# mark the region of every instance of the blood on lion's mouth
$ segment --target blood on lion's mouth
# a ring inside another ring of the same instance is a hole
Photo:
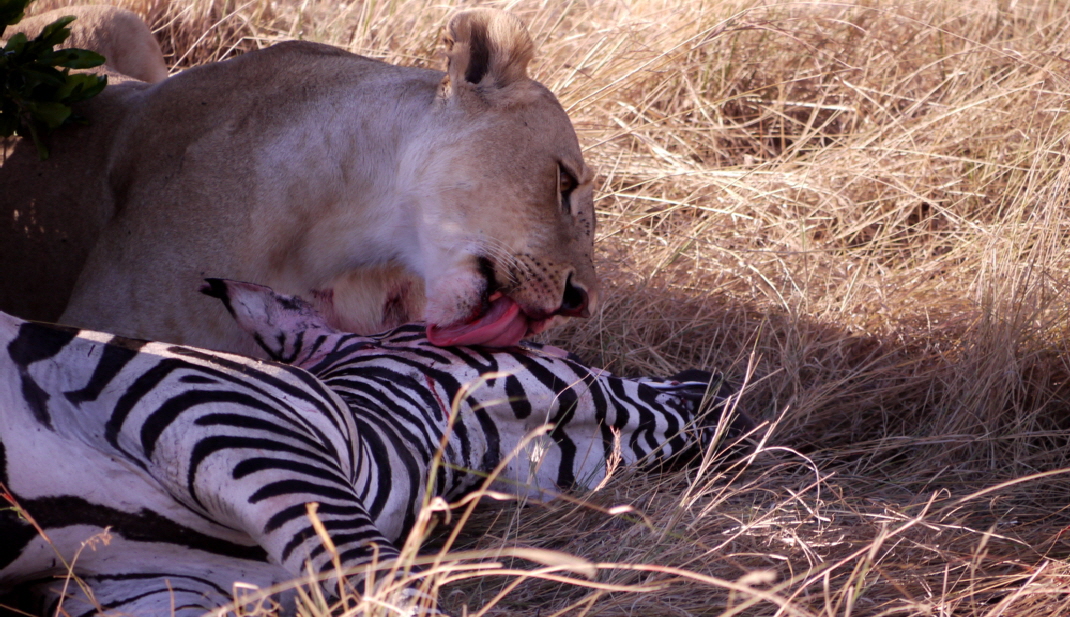
[[[517,345],[526,335],[541,333],[549,324],[550,319],[536,320],[529,319],[512,299],[506,296],[496,294],[496,298],[492,300],[487,311],[466,322],[445,326],[427,324],[426,333],[431,343],[437,346],[471,346],[506,347]]]

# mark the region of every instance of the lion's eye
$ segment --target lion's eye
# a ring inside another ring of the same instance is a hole
[[[563,166],[559,164],[558,169],[558,194],[559,204],[563,213],[572,215],[571,194],[578,184],[576,178]]]

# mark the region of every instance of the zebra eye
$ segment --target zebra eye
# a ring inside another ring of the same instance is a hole
[[[572,212],[571,195],[573,190],[577,187],[578,183],[574,175],[569,172],[563,165],[558,164],[558,200],[560,208],[564,214],[575,214]]]

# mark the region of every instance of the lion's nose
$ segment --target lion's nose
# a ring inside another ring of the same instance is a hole
[[[588,307],[589,295],[587,290],[583,285],[574,283],[571,273],[566,282],[560,308],[557,312],[559,315],[588,318],[590,314]]]

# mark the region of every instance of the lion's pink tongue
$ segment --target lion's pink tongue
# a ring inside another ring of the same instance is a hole
[[[528,321],[516,303],[508,297],[502,296],[491,303],[489,310],[482,316],[473,321],[456,325],[441,327],[428,324],[426,330],[428,338],[435,346],[466,346],[479,345],[491,347],[506,347],[516,345],[528,332]]]

